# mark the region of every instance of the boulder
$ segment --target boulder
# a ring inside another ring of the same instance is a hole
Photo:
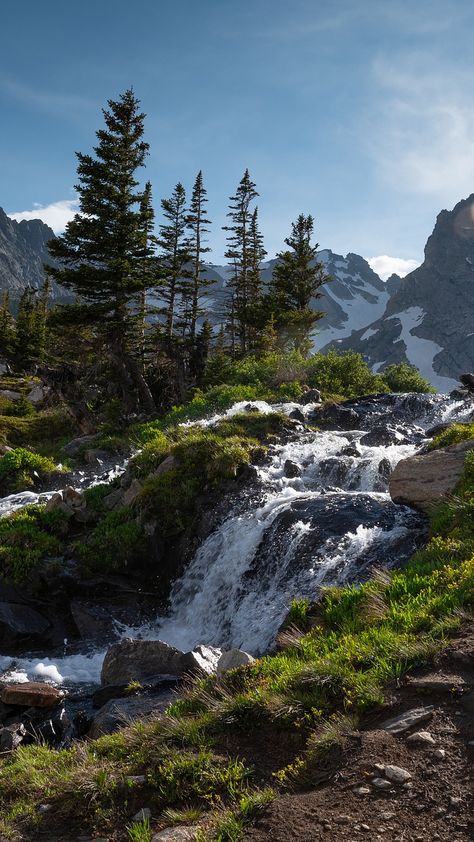
[[[25,726],[21,723],[15,723],[11,725],[3,727],[0,731],[0,754],[13,751],[20,745],[27,733]]]
[[[76,626],[82,639],[89,639],[106,640],[113,637],[115,622],[114,618],[108,610],[103,606],[78,600],[72,600],[70,604],[70,611]]]
[[[200,829],[198,825],[192,826],[176,826],[165,829],[153,835],[152,842],[194,842]]]
[[[217,664],[217,675],[221,675],[229,670],[245,665],[254,663],[255,659],[250,655],[244,651],[237,649],[233,649],[222,653]]]
[[[302,405],[306,405],[312,403],[320,403],[321,399],[321,394],[319,390],[315,388],[314,389],[308,388],[302,395],[299,400]]]
[[[124,639],[111,647],[106,654],[102,668],[101,679],[102,685],[113,684],[123,684],[132,681],[137,681],[161,674],[172,675],[181,675],[187,670],[183,661],[184,653],[164,642],[157,640],[146,640]]]
[[[37,405],[43,402],[49,393],[50,392],[50,388],[41,384],[35,384],[27,396],[28,400],[34,405]]]
[[[73,509],[77,509],[82,507],[85,503],[84,493],[76,489],[71,486],[67,486],[62,492],[62,498],[64,503],[69,507]]]
[[[19,684],[8,684],[1,689],[0,694],[0,700],[5,704],[26,707],[32,707],[49,708],[58,704],[64,697],[64,692],[48,684],[37,682],[27,682]]]
[[[84,459],[87,464],[94,466],[100,466],[110,457],[110,453],[104,449],[96,448],[89,448],[84,451]]]
[[[384,722],[380,725],[380,729],[384,730],[393,735],[401,734],[415,726],[428,721],[433,717],[434,706],[429,706],[412,709],[403,713]]]
[[[69,456],[75,456],[81,451],[83,447],[89,443],[94,441],[97,435],[93,434],[90,434],[88,435],[81,436],[73,439],[61,448],[62,452]]]
[[[93,740],[105,734],[110,734],[134,720],[139,720],[158,713],[164,712],[171,703],[176,700],[176,694],[169,690],[157,696],[132,696],[109,700],[94,716],[88,735]]]
[[[131,482],[128,488],[123,492],[122,503],[123,506],[131,506],[142,490],[143,486],[141,482],[138,479],[134,478]]]
[[[470,372],[471,373],[466,373],[461,375],[459,379],[462,384],[469,392],[474,393],[474,373]]]
[[[390,478],[389,491],[394,502],[408,505],[425,512],[429,511],[432,506],[444,500],[455,491],[463,473],[466,453],[474,448],[474,440],[453,444],[449,447],[401,460],[395,468]]]
[[[202,674],[209,675],[216,672],[218,663],[222,654],[221,650],[213,647],[200,645],[190,652],[184,654],[182,660],[182,668],[183,672],[188,672],[194,674]]]
[[[358,413],[350,407],[346,407],[336,404],[328,404],[311,414],[310,422],[324,429],[345,430],[358,429],[360,426],[360,421]]]
[[[300,466],[296,463],[289,459],[286,459],[284,466],[284,476],[288,478],[293,478],[300,477],[302,473]]]
[[[35,636],[44,634],[50,626],[49,621],[43,617],[40,613],[26,605],[4,602],[0,602],[0,638],[4,638],[9,639],[20,636]]]
[[[19,401],[21,397],[21,393],[16,391],[6,389],[2,389],[0,392],[0,399],[7,400],[14,402]]]
[[[171,454],[167,456],[149,476],[155,478],[167,473],[172,470],[173,470],[176,465],[176,458]]]
[[[360,440],[360,444],[371,447],[374,446],[387,446],[398,441],[398,437],[395,431],[384,425],[373,426],[371,431],[362,436]]]
[[[123,498],[124,493],[124,489],[120,488],[115,488],[102,500],[106,508],[110,511],[121,506]]]
[[[289,413],[289,418],[295,421],[302,423],[306,423],[306,418],[304,414],[300,409],[296,408]]]

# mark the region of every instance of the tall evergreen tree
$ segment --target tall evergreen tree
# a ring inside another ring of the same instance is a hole
[[[38,337],[36,331],[36,312],[37,308],[36,295],[36,291],[32,288],[28,286],[24,290],[20,298],[16,321],[15,358],[22,367],[29,368],[38,357]]]
[[[162,276],[161,296],[165,302],[164,312],[165,318],[165,336],[170,347],[176,330],[176,320],[179,297],[183,292],[183,287],[186,283],[189,272],[188,266],[190,258],[189,242],[186,235],[187,219],[185,190],[182,184],[178,182],[170,198],[163,199],[161,203],[164,216],[166,221],[159,226],[158,245],[162,248],[159,256]]]
[[[230,299],[228,305],[228,311],[232,328],[232,345],[235,346],[235,333],[237,337],[241,353],[248,351],[249,341],[248,319],[251,297],[250,275],[252,264],[251,232],[252,218],[251,204],[258,195],[255,184],[251,179],[247,168],[234,196],[230,197],[229,211],[227,215],[231,222],[223,229],[229,232],[227,240],[228,246],[225,255],[231,262],[233,274],[229,283]]]
[[[258,337],[265,323],[265,312],[263,306],[263,286],[261,270],[261,264],[267,253],[263,245],[263,237],[260,231],[258,221],[258,209],[256,206],[251,215],[249,233],[249,260],[248,283],[248,301],[246,313],[246,320],[248,327],[248,347],[252,350],[258,346]]]
[[[15,345],[15,324],[10,306],[10,295],[8,290],[4,290],[1,295],[0,300],[0,354],[9,357],[13,352]]]
[[[154,234],[154,212],[152,200],[152,187],[150,181],[146,182],[140,206],[142,242],[139,253],[142,283],[138,296],[138,321],[137,325],[139,356],[141,361],[142,371],[144,365],[147,305],[147,293],[160,284],[160,278],[155,251],[157,240]]]
[[[97,131],[98,145],[94,148],[95,156],[77,153],[79,182],[77,188],[80,211],[67,226],[64,234],[49,243],[50,254],[58,261],[58,266],[47,266],[47,273],[59,284],[74,291],[80,300],[80,305],[71,305],[63,312],[74,321],[91,324],[101,337],[117,381],[121,386],[123,399],[131,409],[130,393],[135,389],[140,400],[146,409],[153,409],[154,403],[147,385],[137,368],[134,323],[137,316],[132,304],[143,287],[141,252],[143,241],[141,205],[143,201],[143,191],[138,190],[137,171],[144,166],[149,146],[143,139],[145,115],[140,111],[139,101],[131,89],[124,92],[117,101],[108,100],[108,109],[103,111],[105,127]]]
[[[281,343],[285,347],[295,348],[307,354],[311,346],[310,337],[311,330],[324,313],[311,308],[311,301],[321,297],[320,287],[332,279],[325,272],[323,265],[317,259],[318,244],[311,245],[314,226],[314,221],[311,215],[300,214],[292,227],[291,235],[284,240],[289,249],[279,253],[273,271],[270,289],[270,304]]]
[[[189,240],[190,269],[188,282],[185,286],[184,293],[186,313],[189,320],[189,337],[192,343],[196,341],[197,322],[199,317],[203,314],[204,310],[201,304],[201,300],[209,286],[213,283],[212,279],[206,277],[206,268],[203,262],[203,256],[211,251],[210,247],[205,245],[211,222],[208,218],[206,206],[207,202],[207,192],[203,183],[202,171],[199,171],[194,184],[190,206],[186,221],[187,227],[191,233]]]

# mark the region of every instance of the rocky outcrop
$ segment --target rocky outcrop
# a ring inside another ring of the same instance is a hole
[[[417,455],[399,462],[391,475],[389,483],[389,491],[394,502],[405,504],[425,512],[454,493],[463,473],[466,453],[474,448],[474,439],[425,454]]]
[[[423,375],[441,391],[450,391],[460,371],[470,371],[474,366],[474,333],[472,327],[474,320],[474,193],[466,199],[461,201],[450,211],[444,210],[438,215],[435,227],[425,246],[425,258],[423,264],[401,280],[399,286],[390,297],[383,315],[362,327],[337,343],[337,349],[359,351],[380,371],[388,364],[407,361],[417,366]]]
[[[164,642],[157,640],[141,640],[125,639],[113,645],[106,654],[102,668],[101,681],[102,685],[113,684],[120,684],[145,679],[155,675],[181,675],[185,670],[183,659],[184,653]]]

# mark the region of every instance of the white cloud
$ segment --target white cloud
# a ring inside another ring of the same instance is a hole
[[[464,70],[425,54],[399,56],[392,62],[378,58],[372,67],[379,102],[371,116],[372,127],[369,144],[381,178],[393,188],[406,193],[432,196],[445,203],[455,203],[471,193],[474,183],[474,104],[472,98],[474,70]]]
[[[367,261],[371,267],[383,280],[387,280],[394,272],[401,277],[404,277],[420,265],[420,261],[413,259],[406,259],[388,256],[389,255],[381,255],[367,258]]]
[[[9,217],[17,221],[39,219],[51,227],[56,234],[63,232],[67,223],[73,218],[78,209],[78,202],[76,198],[71,200],[60,200],[45,206],[40,204],[34,204],[33,209],[19,212],[9,213]]]

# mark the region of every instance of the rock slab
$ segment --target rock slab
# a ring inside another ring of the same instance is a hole
[[[431,511],[432,506],[444,500],[454,492],[463,474],[466,453],[474,448],[474,440],[462,442],[446,448],[415,456],[400,461],[395,468],[390,478],[389,485],[390,494],[394,502],[408,505],[425,512]]]
[[[31,707],[49,708],[54,706],[60,702],[64,697],[64,693],[60,690],[50,685],[38,682],[26,682],[19,684],[9,684],[3,687],[0,692],[0,699],[4,704]]]
[[[156,640],[146,640],[124,639],[111,647],[106,654],[102,668],[101,677],[102,685],[127,683],[133,681],[140,681],[148,677],[161,674],[174,675],[182,675],[186,670],[183,659],[185,653],[162,641]]]

